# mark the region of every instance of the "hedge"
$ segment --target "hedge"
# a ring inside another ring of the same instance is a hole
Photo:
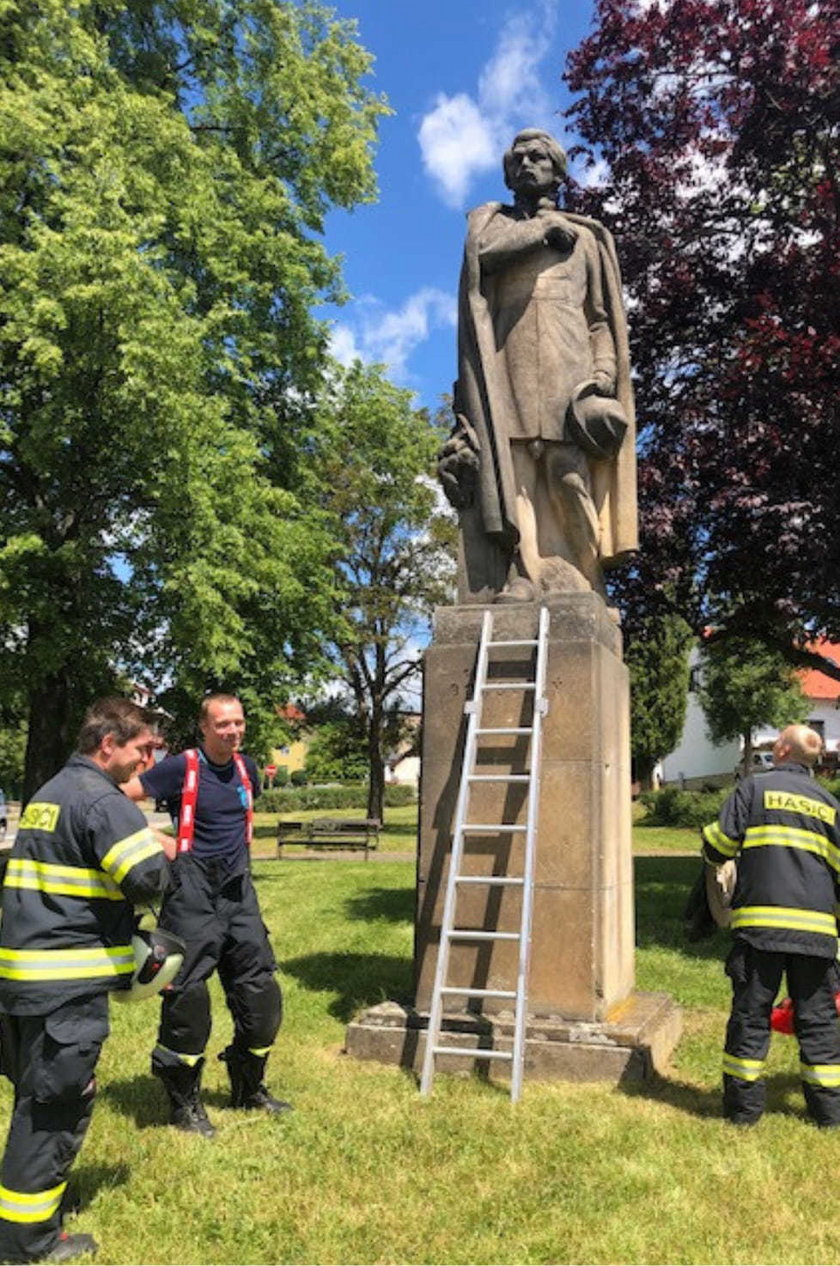
[[[698,829],[717,818],[721,807],[732,788],[724,788],[717,791],[691,791],[672,786],[667,786],[657,791],[643,792],[640,797],[648,812],[641,821],[640,826],[665,826]]]
[[[367,799],[367,787],[361,784],[338,786],[309,786],[294,788],[276,788],[265,791],[259,798],[256,806],[259,811],[278,812],[311,809],[325,810],[354,809],[365,811]],[[386,807],[396,807],[413,803],[416,799],[415,789],[410,785],[395,784],[385,786],[384,802]]]

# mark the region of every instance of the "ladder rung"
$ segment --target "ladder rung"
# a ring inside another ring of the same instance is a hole
[[[463,929],[453,929],[443,934],[451,939],[486,940],[520,940],[520,934],[515,932],[505,932]]]
[[[533,731],[533,727],[482,727],[475,730],[476,735],[494,735],[525,734],[530,735]]]
[[[525,774],[471,774],[467,776],[470,782],[511,782],[516,783],[529,782],[531,775],[527,773]]]
[[[483,998],[481,997],[507,999],[515,999],[517,995],[515,990],[504,990],[469,987],[446,986],[441,988],[441,993],[447,995],[456,995]]]
[[[499,682],[487,681],[482,688],[484,691],[499,690],[536,690],[536,682]]]
[[[461,829],[463,833],[496,833],[509,831],[513,832],[518,831],[525,831],[528,829],[526,825],[506,824],[464,824]]]
[[[522,886],[525,878],[519,877],[495,876],[456,875],[455,878],[455,883],[472,884],[481,884],[493,886]]]
[[[538,645],[537,639],[524,639],[522,640],[509,640],[491,641],[487,643],[488,648],[517,647],[523,647],[525,646],[534,647]]]
[[[435,1055],[444,1055],[465,1056],[480,1059],[491,1059],[512,1060],[512,1052],[481,1048],[465,1048],[446,1046],[435,1046],[431,1049]]]

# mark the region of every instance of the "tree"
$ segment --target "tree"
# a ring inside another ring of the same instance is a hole
[[[370,149],[383,104],[359,85],[371,59],[353,39],[354,29],[315,4],[288,0],[78,0],[7,0],[0,19],[0,689],[26,682],[29,728],[25,796],[65,758],[81,707],[123,670],[170,682],[176,698],[243,683],[263,698],[275,695],[317,655],[330,612],[332,542],[299,495],[301,466],[309,443],[310,404],[324,366],[326,335],[311,313],[313,303],[340,295],[339,269],[318,239],[327,210],[373,197]]]
[[[719,637],[758,637],[799,663],[815,662],[803,650],[806,640],[840,633],[840,486],[835,476],[840,334],[840,8],[831,0],[597,0],[595,32],[572,54],[566,78],[578,98],[570,113],[590,161],[605,163],[606,182],[596,190],[578,191],[575,204],[603,216],[615,229],[631,304],[632,351],[641,424],[640,494],[643,547],[627,593],[639,609],[670,603],[685,615],[698,635],[711,624]]]
[[[705,646],[702,652],[698,699],[705,715],[708,735],[714,744],[742,737],[744,749],[744,767],[748,770],[752,751],[752,732],[761,725],[779,727],[803,721],[807,718],[808,705],[793,668],[782,656],[756,641],[733,638]]]
[[[625,625],[625,659],[630,677],[631,723],[631,750],[635,777],[645,789],[651,786],[654,764],[677,746],[684,727],[690,676],[689,655],[694,636],[687,624],[678,616],[666,615],[662,618],[651,616],[643,617],[634,628]]]
[[[427,631],[433,607],[450,598],[453,580],[454,524],[449,514],[439,510],[440,497],[431,473],[444,432],[423,411],[412,408],[411,393],[388,382],[379,368],[356,363],[346,372],[337,368],[322,400],[322,448],[316,468],[321,500],[341,549],[336,561],[336,611],[340,625],[330,644],[334,662],[348,690],[365,736],[369,775],[368,816],[382,820],[388,713],[417,677],[420,665],[418,644]]]

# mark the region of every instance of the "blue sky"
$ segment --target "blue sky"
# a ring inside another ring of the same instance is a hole
[[[339,16],[357,19],[360,41],[377,59],[369,86],[387,97],[395,115],[382,121],[375,162],[380,190],[379,203],[329,215],[325,240],[330,253],[343,253],[345,282],[353,297],[345,307],[325,311],[333,321],[333,352],[346,363],[355,356],[387,364],[393,380],[416,391],[418,403],[435,409],[442,393],[450,391],[456,368],[455,305],[467,209],[488,200],[507,198],[501,174],[502,153],[520,127],[545,126],[567,144],[571,139],[558,115],[570,102],[561,78],[566,55],[591,31],[593,0],[330,0]]]

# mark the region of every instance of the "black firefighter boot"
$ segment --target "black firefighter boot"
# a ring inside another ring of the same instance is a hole
[[[242,1051],[233,1044],[220,1053],[218,1058],[226,1064],[231,1086],[231,1107],[236,1109],[259,1110],[272,1114],[279,1114],[292,1111],[292,1104],[279,1100],[270,1094],[263,1081],[268,1056],[256,1054],[249,1050]]]
[[[194,1065],[181,1063],[171,1066],[157,1066],[152,1069],[163,1083],[170,1101],[170,1123],[183,1131],[196,1134],[208,1139],[214,1137],[216,1130],[209,1120],[200,1096],[200,1085],[204,1059],[202,1058]]]

